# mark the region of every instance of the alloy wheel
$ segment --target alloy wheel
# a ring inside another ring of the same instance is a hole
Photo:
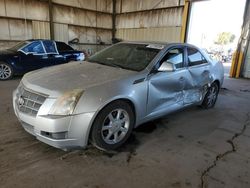
[[[5,80],[11,77],[12,73],[12,71],[10,67],[8,65],[4,64],[0,64],[0,79]]]
[[[209,93],[207,97],[208,99],[208,106],[210,106],[214,105],[215,102],[217,97],[218,91],[218,87],[215,85],[214,84],[212,88],[211,86]]]
[[[103,122],[101,131],[102,139],[108,144],[115,144],[121,141],[126,135],[129,129],[130,120],[129,117],[128,113],[123,109],[115,109],[107,115]]]

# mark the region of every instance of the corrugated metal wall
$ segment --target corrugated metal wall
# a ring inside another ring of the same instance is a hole
[[[94,52],[110,44],[112,40],[112,26],[113,4],[113,0],[52,0],[52,4],[54,39],[67,42],[77,38],[80,43],[73,46],[80,49],[85,49],[90,52]],[[138,40],[159,41],[176,42],[180,41],[180,37],[182,20],[182,15],[184,4],[184,0],[116,0],[116,37],[126,40]],[[17,41],[34,38],[42,38],[46,39],[50,38],[50,25],[49,4],[49,0],[0,0],[0,46],[8,47],[9,44],[13,44],[13,41]],[[100,43],[106,45],[99,46]],[[1,44],[6,43],[6,45]]]
[[[126,40],[138,40],[157,41],[176,42],[180,42],[181,38],[181,33],[182,15],[184,4],[184,0],[117,0],[116,9],[117,14],[116,21],[117,32],[116,33],[116,37]]]
[[[112,0],[52,0],[52,8],[54,28],[54,34],[55,40],[63,41],[68,43],[71,39],[79,38],[79,44],[74,44],[74,47],[80,49],[84,49],[88,51],[93,52],[102,48],[96,45],[102,43],[111,44],[112,28],[112,6],[113,8]],[[35,38],[48,39],[50,38],[49,9],[49,4],[48,0],[0,0],[0,48],[4,47],[5,48],[17,41]]]

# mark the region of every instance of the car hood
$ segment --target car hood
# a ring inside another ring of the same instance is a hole
[[[46,94],[53,98],[53,97],[57,97],[64,92],[69,91],[73,89],[82,89],[86,90],[86,89],[112,81],[120,79],[136,73],[135,71],[131,71],[119,68],[102,65],[88,62],[84,61],[85,62],[71,62],[66,64],[55,66],[34,71],[28,73],[23,77],[22,82],[27,88],[37,92]]]

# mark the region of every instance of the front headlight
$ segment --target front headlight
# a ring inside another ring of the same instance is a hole
[[[52,107],[49,113],[51,115],[71,115],[73,112],[78,101],[82,95],[83,94],[83,90],[77,89],[64,93],[61,97],[58,98]]]

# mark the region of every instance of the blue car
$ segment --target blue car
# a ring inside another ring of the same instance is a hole
[[[19,43],[15,46],[6,50],[0,51],[0,80],[6,80],[10,79],[15,75],[21,75],[27,72],[37,69],[50,66],[66,63],[73,61],[84,60],[85,57],[83,52],[75,50],[64,42],[61,42],[49,40],[27,40]]]

